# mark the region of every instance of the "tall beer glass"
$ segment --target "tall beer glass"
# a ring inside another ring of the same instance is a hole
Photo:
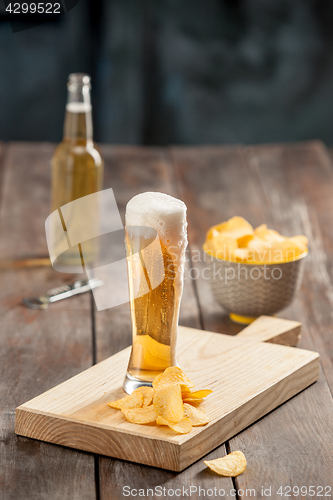
[[[183,288],[183,280],[187,239],[186,205],[182,201],[162,193],[148,192],[136,196],[129,201],[126,208],[126,244],[133,338],[132,349],[124,386],[125,391],[129,393],[141,385],[151,385],[154,377],[170,366],[176,365],[176,343],[180,304]]]

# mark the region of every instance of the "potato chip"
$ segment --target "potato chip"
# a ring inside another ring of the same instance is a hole
[[[202,403],[203,399],[204,398],[198,398],[184,397],[183,399],[183,403],[187,403],[194,406],[198,406]]]
[[[292,261],[296,259],[302,252],[299,251],[299,247],[292,241],[291,242],[289,238],[285,238],[283,241],[270,243],[262,240],[254,250],[254,248],[249,250],[248,261],[258,263],[275,263]]]
[[[153,406],[149,406],[149,407],[129,409],[122,409],[122,411],[128,421],[132,423],[141,424],[146,424],[155,422],[157,418],[157,414]]]
[[[193,382],[191,381],[179,367],[174,366],[168,368],[164,370],[164,372],[155,377],[152,385],[155,390],[161,384],[165,385],[173,383],[184,385],[192,389],[194,386]]]
[[[191,397],[200,398],[204,398],[211,394],[214,391],[206,389],[202,389],[202,390],[195,391],[191,393]]]
[[[191,431],[193,426],[205,425],[210,421],[203,410],[198,410],[194,407],[200,405],[204,398],[214,391],[206,389],[190,392],[195,385],[180,368],[174,366],[166,369],[154,379],[153,386],[155,387],[142,386],[134,390],[132,394],[125,397],[119,400],[108,403],[111,408],[119,409],[123,411],[124,416],[129,422],[137,424],[147,424],[156,423],[160,425],[165,425],[177,432],[183,434]]]
[[[180,385],[175,383],[166,385],[163,384],[159,385],[155,390],[153,401],[153,405],[158,415],[166,419],[168,422],[175,423],[179,422],[184,416],[184,411]]]
[[[271,244],[262,240],[259,236],[255,235],[252,240],[248,244],[247,255],[246,262],[251,263],[256,263],[271,262],[271,255],[272,251]]]
[[[224,476],[231,477],[235,477],[244,472],[247,465],[246,460],[244,454],[240,451],[234,451],[224,457],[209,461],[204,461],[205,465],[218,474]]]
[[[250,242],[248,243],[247,248],[249,250],[259,251],[263,251],[270,247],[270,244],[269,244],[263,239],[256,235],[254,235],[254,236]]]
[[[220,259],[225,260],[233,260],[236,251],[238,247],[237,240],[231,236],[222,234],[217,234],[219,235],[211,239],[206,241],[203,248],[207,253],[212,255]]]
[[[306,236],[302,235],[297,235],[289,238],[293,240],[302,246],[307,247],[308,245],[308,238]]]
[[[210,255],[224,260],[254,264],[273,264],[293,261],[303,254],[307,252],[308,239],[302,235],[287,237],[280,234],[276,231],[268,228],[266,224],[262,224],[253,230],[252,226],[244,219],[240,217],[233,217],[226,222],[212,227],[207,233],[206,240],[203,246],[204,251]]]
[[[202,392],[201,391],[191,392],[191,390],[188,386],[182,385],[181,384],[181,388],[183,401],[190,400],[191,403],[193,401],[198,403],[199,405],[202,401],[204,399],[197,394]]]
[[[146,386],[142,386],[136,389],[137,392],[142,394],[143,396],[143,402],[142,407],[146,407],[150,405],[152,402],[154,394],[154,390],[153,387]]]
[[[246,246],[247,242],[252,238],[254,232],[252,226],[243,218],[238,216],[234,216],[226,222],[220,224],[212,227],[207,234],[206,240],[214,239],[217,237],[217,233],[223,234],[223,236],[232,238],[236,240],[238,247]]]
[[[187,398],[188,398],[192,397],[189,395],[192,393],[188,392],[183,393],[182,391],[182,398],[183,400]]]
[[[254,231],[254,235],[263,240],[267,242],[280,242],[284,241],[285,238],[276,231],[274,230],[268,229],[266,224],[262,224],[262,225],[257,227]]]
[[[193,427],[194,426],[200,426],[205,425],[210,422],[207,416],[203,411],[199,410],[191,405],[186,403],[184,403],[184,416],[190,420]]]
[[[191,397],[191,393],[182,393],[182,397],[183,401],[187,399],[191,399],[196,400],[201,399],[202,401],[202,398]]]
[[[264,224],[255,229],[255,236],[248,246],[250,248],[256,249],[257,251],[261,250],[261,254],[263,254],[262,250],[264,247],[265,256],[261,255],[261,261],[268,261],[273,263],[284,262],[295,260],[298,256],[307,251],[307,238],[301,235],[299,236],[289,238],[279,234],[277,231],[268,229],[266,225]]]
[[[170,422],[162,417],[158,415],[156,422],[159,425],[165,425],[167,426],[178,433],[183,434],[189,433],[192,429],[192,425],[190,419],[186,418],[187,417],[182,418],[179,422],[175,423]]]
[[[203,399],[213,392],[214,391],[206,389],[193,392],[191,392],[188,388],[185,390],[182,389],[182,394],[183,402],[184,402],[197,406],[203,401]]]
[[[246,247],[248,241],[252,239],[254,233],[253,228],[245,219],[241,217],[235,216],[228,221],[224,231],[224,235],[229,235],[236,238],[239,248]]]
[[[234,252],[235,257],[237,261],[241,261],[242,262],[247,260],[249,255],[249,250],[246,248],[237,248]]]
[[[180,385],[182,393],[182,394],[189,393],[191,392],[191,388],[189,387],[185,384],[183,384],[181,383]]]
[[[308,242],[308,238],[306,236],[300,235],[299,235],[289,238],[289,241],[291,241],[298,247],[300,254],[301,254],[307,251]]]
[[[286,238],[284,242],[281,243],[274,248],[273,258],[273,262],[280,262],[281,260],[284,262],[294,261],[302,252],[300,252],[299,247],[295,242],[290,239],[292,238]]]
[[[138,389],[134,390],[132,394],[128,395],[121,399],[108,403],[108,406],[115,409],[126,409],[139,408],[143,407],[144,397],[142,392],[139,387]]]

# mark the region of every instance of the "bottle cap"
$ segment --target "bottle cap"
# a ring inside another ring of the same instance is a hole
[[[71,73],[68,78],[68,86],[71,85],[77,85],[75,86],[84,85],[88,85],[90,89],[91,87],[91,79],[90,75],[83,73]]]

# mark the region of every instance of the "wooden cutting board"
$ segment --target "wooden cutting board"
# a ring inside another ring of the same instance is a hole
[[[194,382],[197,389],[208,388],[214,392],[202,403],[211,423],[202,427],[195,427],[190,434],[180,435],[165,426],[140,425],[128,423],[120,411],[109,408],[106,403],[124,396],[122,385],[131,348],[126,349],[20,406],[16,410],[15,433],[20,435],[95,453],[176,471],[182,470],[317,380],[319,375],[319,357],[318,353],[268,342],[296,344],[300,334],[300,323],[268,317],[261,317],[235,337],[183,327],[179,327],[178,362],[185,372]]]

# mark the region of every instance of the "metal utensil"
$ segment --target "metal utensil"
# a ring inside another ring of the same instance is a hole
[[[102,285],[103,281],[96,279],[89,280],[79,280],[70,285],[64,285],[56,287],[47,291],[45,295],[43,295],[36,297],[23,297],[23,304],[27,307],[31,309],[35,309],[39,310],[48,308],[49,304],[79,294],[84,293]]]

